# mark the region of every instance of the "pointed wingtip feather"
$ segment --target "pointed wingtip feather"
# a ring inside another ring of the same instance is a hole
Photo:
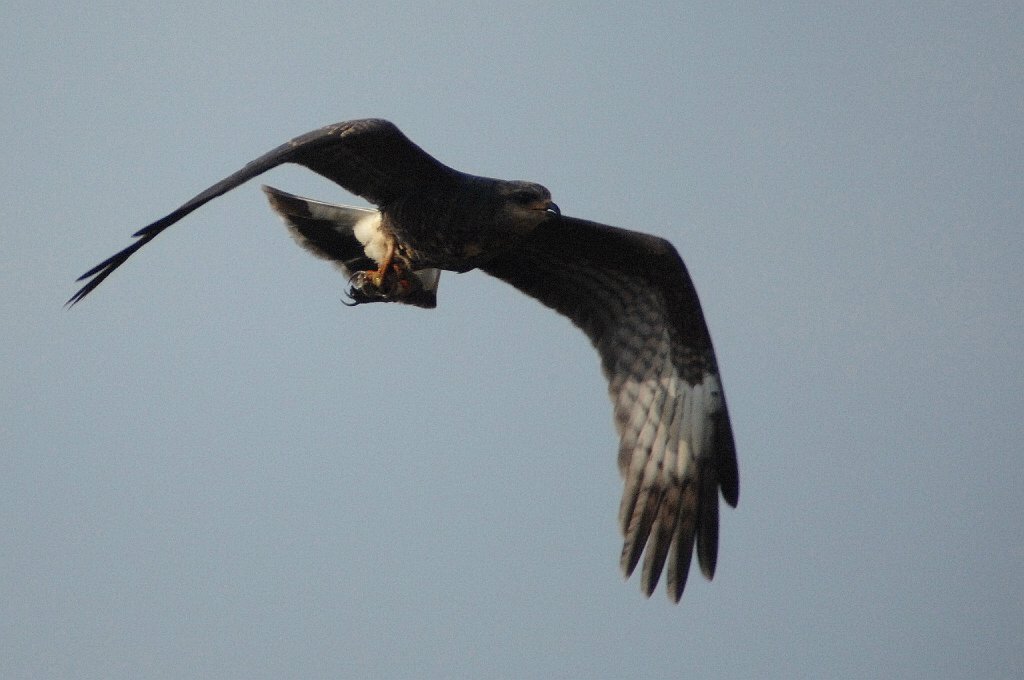
[[[718,485],[717,479],[712,471],[706,470],[701,481],[700,501],[697,536],[697,551],[698,563],[703,575],[709,580],[713,579],[717,561],[719,530]]]
[[[65,308],[70,308],[86,297],[135,252],[155,237],[155,233],[142,237],[117,253],[109,257],[80,276],[76,281],[80,282],[88,280],[65,304]]]

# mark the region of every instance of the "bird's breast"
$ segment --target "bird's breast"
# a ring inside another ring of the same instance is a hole
[[[390,206],[383,213],[383,230],[392,235],[399,253],[414,268],[436,268],[454,271],[466,271],[479,265],[495,247],[493,235],[493,212],[471,200],[459,200],[453,197],[435,196],[406,201],[396,206]]]

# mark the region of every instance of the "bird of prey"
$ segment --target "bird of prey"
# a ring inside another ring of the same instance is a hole
[[[695,289],[677,250],[663,238],[562,215],[545,187],[531,182],[499,180],[462,173],[444,165],[413,143],[392,123],[374,118],[338,123],[304,134],[261,156],[135,234],[136,241],[79,277],[86,282],[67,304],[78,303],[144,244],[203,204],[284,162],[301,165],[376,205],[377,210],[324,203],[263,187],[272,205],[301,246],[341,267],[348,277],[351,303],[391,302],[434,308],[440,271],[481,270],[508,283],[572,320],[588,337],[598,352],[608,384],[619,438],[618,466],[625,483],[618,517],[624,540],[619,564],[628,579],[644,555],[640,588],[650,597],[667,565],[667,591],[671,601],[680,601],[694,551],[705,578],[713,578],[718,551],[719,493],[730,506],[738,504],[739,480],[733,435],[712,343]]]

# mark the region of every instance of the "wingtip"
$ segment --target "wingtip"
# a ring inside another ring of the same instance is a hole
[[[65,302],[63,306],[65,310],[70,309],[88,295],[95,286],[91,286],[92,282],[80,288],[80,289]]]
[[[69,309],[75,305],[88,295],[105,277],[105,275],[97,278],[93,278],[84,285],[64,303],[64,309]],[[80,281],[93,275],[88,273],[76,280]]]
[[[722,496],[724,501],[732,508],[736,508],[738,505],[739,491],[739,484],[737,480],[735,485],[731,487],[722,487]]]

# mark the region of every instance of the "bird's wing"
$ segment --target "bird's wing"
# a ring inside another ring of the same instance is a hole
[[[377,205],[383,206],[412,191],[449,182],[458,174],[429,155],[413,143],[393,123],[376,119],[365,119],[334,124],[302,135],[278,147],[249,163],[238,171],[206,189],[169,214],[133,234],[138,240],[83,274],[78,281],[88,280],[68,302],[71,306],[86,296],[129,257],[165,229],[204,204],[255,177],[284,163],[294,163],[304,166]]]
[[[620,443],[618,462],[626,486],[620,508],[620,522],[625,539],[620,563],[628,578],[646,547],[641,588],[650,596],[668,559],[667,586],[670,597],[678,602],[684,588],[695,543],[701,572],[710,579],[715,571],[718,537],[718,492],[731,507],[738,502],[739,480],[733,437],[711,341],[693,283],[672,244],[653,236],[568,217],[554,218],[480,268],[568,317],[586,333],[598,351],[609,386]]]
[[[349,280],[356,272],[374,269],[380,264],[366,255],[363,245],[356,236],[356,226],[360,221],[379,219],[379,210],[329,203],[298,196],[267,186],[262,186],[274,211],[282,218],[290,233],[298,244],[316,256],[330,261],[337,265]],[[440,273],[439,269],[422,269],[411,272],[419,282],[413,294],[389,299],[384,297],[379,301],[393,301],[428,308],[436,307],[436,294]]]

